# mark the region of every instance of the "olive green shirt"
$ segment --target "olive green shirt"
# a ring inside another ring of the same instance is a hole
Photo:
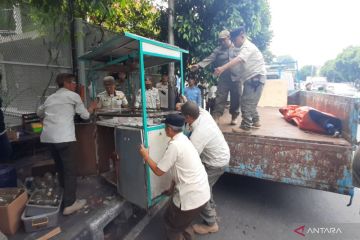
[[[213,64],[215,68],[218,67],[222,66],[229,62],[230,60],[230,53],[233,46],[232,46],[229,48],[225,48],[221,46],[215,48],[211,54],[200,62],[197,64],[202,68],[204,68],[210,64]],[[229,77],[230,77],[230,70],[225,70],[221,75],[222,78]]]

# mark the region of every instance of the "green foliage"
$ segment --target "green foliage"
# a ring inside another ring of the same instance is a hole
[[[287,68],[295,69],[296,67],[296,61],[292,56],[288,55],[283,55],[281,56],[277,56],[275,60],[277,64],[278,63],[281,64],[285,66]]]
[[[156,24],[158,18],[160,13],[153,7],[152,1],[148,0],[135,0],[131,1],[121,0],[74,0],[73,3],[74,13],[74,17],[82,19],[116,32],[123,32],[128,31],[150,37],[156,37],[160,31]],[[26,5],[31,7],[30,15],[40,31],[46,32],[50,29],[61,28],[62,32],[68,33],[69,21],[69,11],[68,0],[16,0],[22,5]],[[13,2],[15,1],[7,0]]]
[[[336,59],[327,61],[321,69],[321,75],[327,77],[328,81],[341,82],[353,82],[360,79],[360,47],[350,46],[337,56]]]
[[[209,55],[218,44],[218,33],[224,29],[234,29],[240,26],[245,26],[249,37],[262,51],[266,50],[271,40],[272,34],[269,28],[271,18],[270,17],[269,3],[265,0],[175,0],[175,24],[174,28],[175,36],[175,44],[185,49],[188,49],[190,53],[187,59],[187,65],[197,62]],[[159,24],[162,28],[161,39],[166,42],[167,31],[167,21],[168,11],[163,9]],[[201,77],[209,80],[211,77],[211,71],[209,68],[206,72],[202,72]]]
[[[299,80],[305,81],[308,76],[312,76],[310,77],[316,76],[317,71],[317,67],[313,65],[306,65],[304,66],[299,70],[298,75]]]
[[[90,18],[94,23],[99,24],[108,29],[117,32],[123,32],[128,31],[148,37],[156,38],[159,34],[160,30],[156,24],[161,13],[153,6],[151,1],[147,0],[133,1],[113,0],[111,5],[108,7],[106,7],[107,11],[96,12],[96,11],[92,14],[90,14]]]
[[[263,56],[266,63],[266,64],[270,64],[273,63],[275,56],[269,49],[265,49],[267,50],[263,51]]]

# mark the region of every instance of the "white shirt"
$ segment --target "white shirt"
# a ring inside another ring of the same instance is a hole
[[[161,108],[168,108],[168,84],[165,85],[160,82],[156,84],[156,87],[159,91],[160,99]]]
[[[230,57],[231,59],[235,58],[239,58],[245,62],[237,64],[231,68],[231,77],[233,81],[239,81],[244,82],[258,75],[266,75],[265,61],[262,54],[258,48],[251,42],[247,38],[240,48],[235,47],[231,49]]]
[[[40,136],[41,142],[50,143],[56,143],[69,142],[76,141],[75,132],[75,128],[74,119],[75,113],[79,114],[81,118],[88,119],[90,115],[83,103],[79,95],[74,92],[64,88],[60,88],[60,89],[46,99],[45,103],[39,107],[37,111],[37,115],[43,119],[43,130]]]
[[[214,85],[210,87],[208,93],[208,97],[209,99],[213,99],[216,98],[217,87],[218,86]]]
[[[101,93],[97,96],[99,100],[98,107],[98,108],[109,109],[121,109],[122,105],[123,107],[129,104],[126,98],[124,93],[121,91],[117,91],[116,89],[115,94],[110,95],[105,91]]]
[[[174,204],[182,210],[185,211],[195,209],[205,204],[210,198],[210,189],[208,181],[208,176],[196,150],[188,138],[183,133],[179,133],[171,139],[163,158],[158,162],[157,167],[164,172],[171,171],[175,185],[175,189],[173,199]]]
[[[154,88],[153,88],[146,90],[146,107],[149,108],[156,109],[158,105],[159,107],[160,105],[160,100],[159,93],[158,89]],[[135,107],[138,108],[141,106],[141,89],[139,89],[136,98]]]
[[[229,164],[230,158],[230,152],[229,147],[221,131],[216,123],[212,117],[208,112],[201,108],[200,108],[200,115],[191,125],[192,132],[190,138],[191,141],[195,147],[199,154],[203,163],[215,167],[223,167]]]

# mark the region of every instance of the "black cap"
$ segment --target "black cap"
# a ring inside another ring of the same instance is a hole
[[[230,36],[232,40],[233,39],[240,35],[245,33],[245,27],[243,26],[240,27],[235,29],[230,32]]]
[[[169,114],[171,115],[167,115],[165,120],[164,123],[167,124],[177,127],[182,127],[184,125],[185,121],[185,120],[184,116],[177,114]]]

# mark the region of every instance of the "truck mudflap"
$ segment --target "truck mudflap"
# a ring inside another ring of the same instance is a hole
[[[226,133],[225,137],[229,145],[231,153],[231,158],[229,166],[227,169],[228,172],[247,176],[284,183],[348,195],[352,196],[354,192],[352,184],[352,162],[353,150],[351,145],[336,145],[323,142],[313,142],[289,139],[279,139],[270,137],[250,136]]]

